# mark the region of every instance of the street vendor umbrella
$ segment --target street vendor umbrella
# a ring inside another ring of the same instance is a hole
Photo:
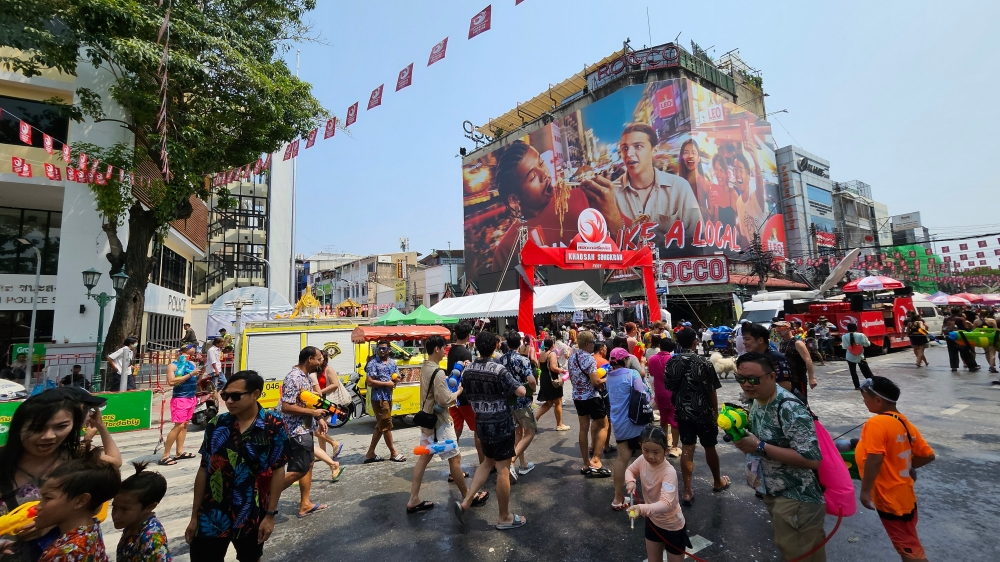
[[[842,289],[844,293],[851,292],[875,291],[899,289],[904,287],[903,283],[890,277],[880,276],[870,276],[847,283]]]
[[[398,320],[401,325],[429,325],[456,324],[459,320],[455,318],[446,317],[431,311],[423,305],[419,305],[414,311]]]
[[[952,296],[963,298],[973,304],[982,303],[983,301],[983,296],[978,294],[964,293],[959,293]]]
[[[979,296],[983,298],[982,304],[989,305],[993,305],[1000,304],[1000,294],[983,294]]]
[[[971,302],[961,297],[944,294],[944,295],[933,297],[928,300],[935,305],[943,306],[954,305],[969,305]]]
[[[397,325],[406,316],[394,307],[385,314],[374,321],[373,324],[380,326]]]
[[[930,295],[929,294],[928,300],[934,298],[940,297],[942,296],[946,297],[950,295],[941,291],[938,291],[934,293]]]

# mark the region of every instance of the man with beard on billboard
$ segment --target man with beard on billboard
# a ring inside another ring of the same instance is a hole
[[[496,164],[493,174],[499,196],[513,217],[520,220],[528,229],[528,237],[540,246],[566,246],[576,234],[575,222],[580,213],[588,207],[587,195],[578,190],[569,191],[568,197],[558,197],[548,166],[537,150],[521,140],[516,140],[507,148]],[[517,240],[519,222],[514,222],[506,231],[494,250],[494,270],[501,271],[507,264]],[[570,216],[570,228],[563,228],[562,217]],[[519,263],[517,259],[510,262]]]
[[[617,232],[625,222],[652,222],[657,224],[657,236],[662,238],[662,247],[666,248],[672,241],[684,248],[685,240],[691,237],[702,217],[699,205],[689,182],[679,176],[655,168],[653,164],[655,148],[658,143],[657,134],[651,126],[641,123],[631,123],[624,129],[619,148],[626,170],[618,185],[602,175],[580,183],[593,204],[607,219],[610,232]]]

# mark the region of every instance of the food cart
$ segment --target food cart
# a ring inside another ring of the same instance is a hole
[[[364,403],[366,414],[372,415],[370,400],[367,390],[365,368],[370,360],[374,360],[378,356],[375,348],[379,340],[390,340],[390,356],[396,363],[401,378],[393,391],[392,406],[393,417],[416,414],[420,408],[420,369],[426,357],[421,351],[422,342],[430,336],[439,335],[449,340],[451,335],[449,330],[442,326],[358,326],[351,334],[351,341],[354,345],[356,366],[357,390],[365,399]],[[443,359],[442,367],[446,366]]]

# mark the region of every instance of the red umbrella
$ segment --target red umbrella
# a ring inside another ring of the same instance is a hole
[[[959,293],[953,296],[955,296],[966,299],[972,303],[982,303],[984,299],[982,295],[977,294],[965,293]]]
[[[903,283],[895,279],[884,276],[870,276],[860,279],[854,280],[844,285],[842,289],[844,293],[853,292],[900,289],[904,287]]]

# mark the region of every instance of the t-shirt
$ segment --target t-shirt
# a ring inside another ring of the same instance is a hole
[[[863,349],[871,345],[871,343],[865,335],[859,332],[855,332],[851,333],[846,333],[841,336],[841,340],[842,346],[845,351],[845,360],[855,363],[859,363],[865,360]],[[852,344],[862,345],[862,353],[856,355],[850,352],[849,349]]]
[[[666,362],[664,377],[666,388],[671,390],[673,403],[675,410],[675,419],[714,423],[717,404],[712,402],[711,393],[722,386],[714,367],[709,360],[688,350],[682,350],[673,356]]]
[[[666,364],[672,356],[672,353],[660,350],[649,358],[647,362],[647,368],[648,374],[653,378],[653,393],[662,416],[665,408],[672,405],[672,393],[666,389],[665,382],[665,368]]]
[[[597,367],[593,354],[582,350],[576,350],[569,359],[568,363],[571,385],[572,383],[572,400],[587,400],[597,395],[589,376],[596,371]]]
[[[208,349],[205,368],[205,374],[214,375],[222,372],[221,359],[221,349],[218,347],[213,345]]]
[[[638,505],[638,510],[641,515],[647,518],[658,527],[672,531],[683,529],[685,522],[678,496],[678,484],[677,473],[673,466],[665,460],[657,466],[650,465],[641,454],[631,463],[625,474],[625,480],[634,484],[637,478],[641,481],[643,503]]]
[[[438,364],[426,359],[421,367],[420,378],[420,400],[423,411],[436,414],[437,418],[436,428],[453,423],[448,408],[456,405],[456,394],[451,391],[447,384],[448,374]],[[433,435],[433,430],[421,427],[421,431],[427,435]],[[434,390],[430,390],[430,385],[433,377]],[[434,408],[435,404],[441,408]]]
[[[118,544],[116,554],[116,562],[171,562],[172,558],[169,552],[167,537],[162,526],[154,514],[149,516],[137,533],[133,534],[122,534]]]
[[[528,377],[534,377],[534,373],[530,362],[527,357],[522,355],[515,350],[511,350],[504,354],[498,362],[504,366],[519,382],[529,392],[523,397],[516,397],[514,408],[520,410],[531,406],[533,399],[528,386]]]
[[[293,404],[304,408],[308,407],[300,400],[300,392],[304,390],[312,391],[312,385],[307,375],[296,366],[284,378],[281,388],[282,395],[279,405],[279,410],[283,410],[282,405],[287,404]],[[282,411],[281,415],[288,435],[292,437],[312,434],[314,426],[312,417],[293,414],[287,414]]]
[[[792,382],[792,370],[790,365],[784,354],[783,354],[770,348],[764,353],[770,360],[776,374],[776,382]]]
[[[469,361],[473,359],[472,353],[466,345],[457,344],[453,344],[448,351],[447,360],[446,375],[450,376],[451,372],[456,364],[460,362]],[[458,406],[464,406],[469,404],[464,395],[459,395],[456,401]]]
[[[463,391],[476,415],[476,434],[483,442],[494,442],[503,440],[513,435],[515,428],[513,416],[507,400],[521,384],[501,364],[483,359],[478,359],[464,369],[462,383]]]
[[[377,356],[367,363],[365,369],[367,378],[385,382],[392,382],[392,374],[399,373],[395,361],[391,358],[387,358],[386,361],[381,361]],[[388,386],[373,386],[369,385],[368,390],[371,401],[392,401],[393,388]]]
[[[108,356],[108,357],[116,367],[117,372],[126,375],[130,374],[130,369],[134,354],[131,348],[127,346],[124,346]]]
[[[774,446],[794,449],[807,460],[820,460],[821,456],[812,416],[803,404],[789,392],[778,385],[776,397],[763,407],[755,400],[751,403],[748,421],[749,430],[761,440]],[[767,457],[759,457],[763,470],[763,479],[767,494],[774,496],[780,495],[797,501],[809,503],[824,503],[824,497],[815,472],[809,469],[793,467]]]
[[[42,554],[40,560],[47,562],[108,562],[99,522],[95,518],[92,525],[80,527],[58,537]]]
[[[651,398],[639,373],[632,369],[624,368],[617,368],[608,373],[606,385],[610,404],[610,410],[609,414],[611,422],[614,428],[616,440],[623,441],[637,437],[641,434],[644,427],[633,423],[628,416],[631,393],[632,389],[646,394],[647,398]]]
[[[916,497],[914,491],[914,481],[911,476],[912,456],[926,457],[932,455],[933,451],[916,428],[901,413],[893,412],[891,416],[883,414],[871,416],[862,429],[861,437],[855,451],[855,457],[859,471],[863,479],[865,458],[870,454],[883,454],[883,461],[874,485],[872,499],[878,511],[900,516],[910,514],[916,506]]]

